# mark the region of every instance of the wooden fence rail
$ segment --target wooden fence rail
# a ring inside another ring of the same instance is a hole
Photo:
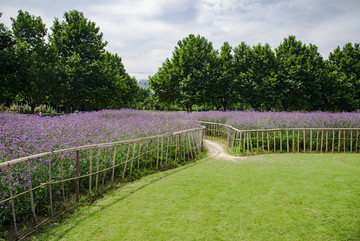
[[[167,134],[131,140],[77,147],[38,154],[9,161],[0,164],[0,194],[5,194],[0,202],[1,211],[13,220],[2,218],[0,228],[12,223],[15,233],[19,235],[18,225],[31,218],[35,227],[42,220],[52,218],[56,210],[60,209],[63,203],[72,199],[80,200],[81,195],[87,195],[91,196],[94,191],[110,183],[136,179],[145,173],[149,173],[167,169],[192,161],[200,154],[203,142],[205,126],[193,129]]]
[[[225,124],[201,121],[200,123],[206,127],[205,135],[225,139],[229,148],[237,155],[244,156],[254,154],[261,154],[275,152],[300,152],[304,153],[309,152],[329,153],[338,152],[345,152],[358,153],[360,149],[359,144],[359,134],[360,128],[290,128],[270,129],[248,130],[239,130],[229,125]]]

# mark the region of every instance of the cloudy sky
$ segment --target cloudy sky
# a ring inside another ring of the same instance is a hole
[[[295,35],[297,39],[307,44],[311,43],[317,45],[322,56],[327,59],[329,54],[338,46],[343,46],[346,42],[360,43],[360,0],[354,0],[193,0],[63,0],[59,1],[49,0],[0,0],[0,11],[3,15],[0,21],[10,28],[11,24],[10,17],[16,17],[19,9],[25,10],[36,16],[41,16],[49,29],[52,25],[55,16],[62,20],[64,12],[75,9],[83,12],[85,16],[99,26],[104,35],[104,40],[108,41],[107,50],[122,57],[127,72],[138,79],[145,79],[156,72],[166,58],[170,57],[178,41],[191,34],[203,36],[213,43],[214,48],[219,49],[226,40],[233,46],[237,46],[243,41],[250,45],[269,43],[274,50],[288,35]]]

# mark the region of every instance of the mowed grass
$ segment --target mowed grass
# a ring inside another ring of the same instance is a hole
[[[360,240],[360,156],[356,154],[275,154],[248,157],[238,162],[208,159],[177,169],[149,176],[114,191],[91,206],[82,208],[69,219],[51,227],[48,232],[34,239],[47,240]]]

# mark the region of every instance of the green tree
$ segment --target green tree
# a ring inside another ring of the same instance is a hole
[[[332,93],[328,93],[323,90],[323,85],[326,80],[326,75],[324,74],[325,64],[323,59],[320,55],[316,46],[311,44],[307,46],[300,41],[296,40],[295,36],[289,36],[275,49],[278,65],[278,69],[276,77],[278,86],[280,107],[281,108],[288,111],[295,110],[319,110],[326,106],[327,94],[332,95]]]
[[[103,64],[102,69],[103,71],[102,75],[102,87],[97,89],[103,93],[97,93],[97,95],[102,96],[103,100],[103,107],[117,108],[130,107],[135,107],[135,99],[139,90],[139,87],[135,78],[130,77],[130,76],[126,71],[122,62],[122,58],[117,55],[117,54],[106,53],[102,62]],[[100,75],[98,79],[101,79]]]
[[[75,10],[64,13],[64,20],[61,22],[56,18],[51,29],[50,41],[57,53],[59,60],[57,69],[58,73],[56,80],[58,82],[54,85],[58,87],[53,90],[53,94],[57,96],[57,100],[64,105],[67,113],[69,112],[69,107],[73,106],[77,107],[89,105],[91,106],[93,102],[93,98],[103,98],[103,95],[98,95],[98,89],[107,84],[103,82],[107,78],[101,78],[95,79],[94,76],[99,77],[101,74],[100,61],[104,58],[106,42],[102,40],[103,35],[95,23],[85,18],[83,13]]]
[[[343,48],[337,47],[331,54],[330,52],[328,63],[330,71],[331,76],[336,79],[337,83],[337,88],[338,92],[336,100],[340,110],[352,111],[358,109],[360,106],[360,47],[359,43],[351,44],[353,43],[346,43]]]
[[[15,41],[12,32],[6,28],[6,26],[2,23],[0,23],[0,79],[2,84],[0,86],[0,104],[4,102],[10,102],[12,98],[14,98],[11,94],[12,91],[11,86],[12,81],[10,80],[10,76],[15,73],[16,68],[16,64],[14,56],[15,56]],[[0,12],[0,19],[2,15]]]
[[[224,42],[223,46],[221,47],[220,52],[218,56],[218,65],[216,69],[215,68],[216,73],[215,77],[210,85],[210,89],[211,93],[209,94],[213,102],[218,110],[222,107],[225,112],[230,104],[231,105],[238,99],[237,97],[238,95],[235,89],[236,81],[235,83],[234,61],[234,57],[232,54],[232,48],[228,42]]]
[[[171,60],[167,59],[157,73],[151,77],[149,82],[151,87],[159,98],[168,102],[176,101],[185,106],[188,112],[191,112],[194,104],[200,104],[209,101],[208,88],[214,77],[213,72],[217,65],[217,53],[213,48],[212,43],[203,37],[191,34],[182,40],[178,41],[178,46],[175,47]]]
[[[48,45],[45,42],[45,37],[47,33],[47,29],[42,21],[41,17],[36,17],[25,11],[19,10],[17,18],[11,18],[12,22],[12,28],[15,39],[16,46],[15,59],[17,65],[16,70],[11,79],[12,83],[11,89],[18,94],[21,99],[31,106],[31,113],[34,113],[34,109],[36,105],[46,102],[50,86],[49,85],[49,80],[51,69],[49,66],[51,56]]]
[[[179,67],[174,66],[170,59],[166,59],[162,65],[154,75],[149,77],[149,83],[150,87],[154,92],[156,96],[161,102],[169,103],[174,103],[179,100],[181,96],[179,79],[180,71]]]
[[[267,43],[263,46],[259,44],[255,46],[251,47],[242,42],[239,46],[235,48],[235,70],[238,93],[240,94],[242,101],[252,108],[259,110],[269,110],[276,107],[277,84],[274,77],[277,70],[277,64],[275,54]]]

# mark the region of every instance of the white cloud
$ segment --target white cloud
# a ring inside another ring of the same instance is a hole
[[[250,45],[269,43],[274,49],[289,35],[294,35],[303,42],[316,44],[324,57],[338,45],[342,46],[345,42],[360,42],[360,13],[360,0],[344,0],[340,3],[336,0],[115,0],[106,0],[102,1],[88,0],[77,1],[65,0],[58,2],[43,0],[14,0],[10,1],[0,0],[4,14],[1,20],[11,27],[10,20],[4,20],[10,16],[16,17],[18,9],[28,10],[32,14],[41,16],[49,28],[55,16],[61,19],[65,11],[76,9],[83,12],[87,18],[96,23],[104,34],[104,39],[109,42],[107,48],[110,52],[116,53],[122,57],[126,70],[139,79],[145,78],[149,75],[155,73],[165,59],[170,57],[178,41],[192,33],[201,35],[212,41],[215,48],[220,48],[223,42],[227,41],[235,47],[243,41]]]

